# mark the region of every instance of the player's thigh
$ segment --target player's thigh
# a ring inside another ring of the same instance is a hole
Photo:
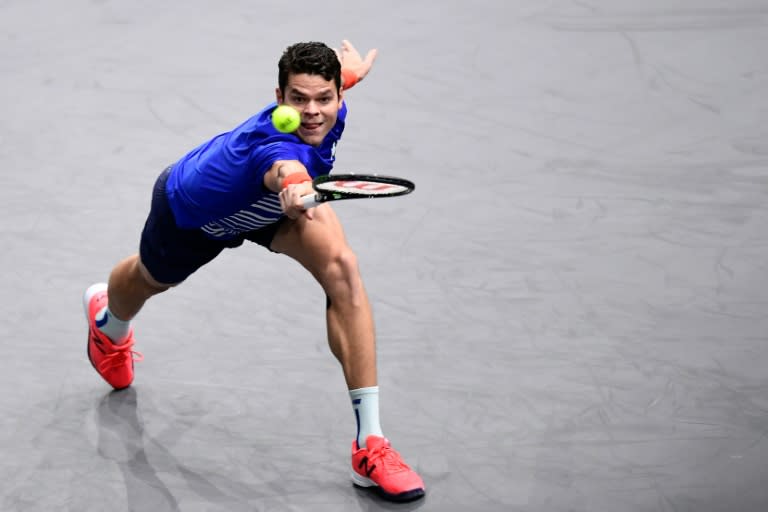
[[[224,249],[242,244],[242,238],[224,241],[214,240],[208,237],[199,229],[183,229],[178,227],[169,204],[165,188],[165,184],[170,171],[166,169],[158,178],[154,186],[151,207],[142,232],[139,247],[139,270],[146,283],[154,287],[166,288],[184,281],[187,277],[212,260]]]
[[[326,204],[315,208],[313,219],[309,219],[305,216],[284,222],[276,234],[270,247],[273,251],[287,255],[300,263],[319,279],[330,263],[336,260],[354,258],[352,252],[348,245],[341,223],[330,205]]]

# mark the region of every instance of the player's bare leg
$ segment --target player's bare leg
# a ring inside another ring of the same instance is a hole
[[[139,311],[143,305],[149,298],[170,288],[173,285],[156,282],[142,263],[138,254],[135,254],[126,258],[116,265],[110,274],[108,286],[109,309],[117,317],[126,322],[131,320]]]
[[[322,287],[329,299],[326,314],[329,347],[341,365],[348,388],[354,389],[377,386],[375,335],[371,307],[359,273],[356,257],[347,243],[340,222],[331,208],[326,205],[315,209],[313,220],[302,217],[294,221],[286,221],[272,241],[272,249],[289,256],[299,262],[312,274]]]
[[[130,321],[137,313],[148,298],[171,287],[156,282],[143,266],[138,255],[132,255],[116,265],[111,273],[108,283],[97,283],[89,287],[84,294],[83,303],[89,328],[88,341],[88,355],[92,365],[101,376],[116,389],[126,388],[132,383],[134,372],[134,361],[143,359],[141,354],[133,350],[134,342]]]
[[[424,483],[417,473],[406,464],[383,435],[379,423],[379,415],[375,337],[371,308],[360,276],[356,257],[348,245],[337,217],[329,205],[322,205],[314,209],[312,219],[303,216],[283,224],[272,242],[272,249],[290,256],[307,268],[322,286],[328,298],[327,321],[329,344],[333,353],[342,365],[358,425],[357,437],[352,444],[352,480],[357,486],[377,488],[387,498],[397,501],[408,501],[424,496]]]

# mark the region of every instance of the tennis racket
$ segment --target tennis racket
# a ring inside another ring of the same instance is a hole
[[[393,197],[409,194],[415,189],[415,184],[408,180],[396,177],[374,174],[339,174],[319,176],[311,182],[316,193],[307,195],[302,197],[302,202],[305,209],[314,207],[325,202],[352,199]]]

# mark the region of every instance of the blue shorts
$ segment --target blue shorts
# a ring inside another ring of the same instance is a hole
[[[170,167],[163,171],[155,182],[150,211],[141,235],[140,250],[141,261],[155,280],[164,284],[173,284],[180,283],[202,266],[211,261],[224,249],[239,247],[246,240],[252,241],[269,249],[275,234],[286,217],[281,217],[278,221],[258,230],[243,233],[231,239],[219,240],[211,238],[199,229],[183,229],[178,227],[168,201],[166,190],[166,184],[170,171]]]

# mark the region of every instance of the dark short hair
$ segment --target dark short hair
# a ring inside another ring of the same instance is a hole
[[[278,63],[278,84],[280,91],[284,94],[290,74],[301,74],[320,75],[326,80],[334,80],[337,90],[341,90],[341,66],[335,51],[322,42],[300,42],[286,48]]]

